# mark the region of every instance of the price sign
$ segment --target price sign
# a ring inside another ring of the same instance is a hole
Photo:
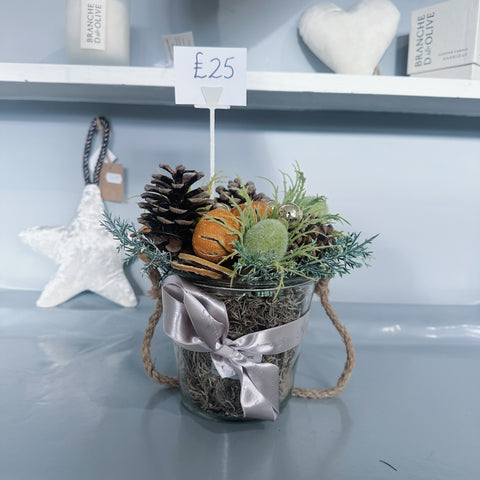
[[[218,101],[219,105],[229,105],[246,106],[246,92],[247,52],[245,48],[188,47],[174,46],[175,95],[175,102],[179,104],[204,105],[206,101],[202,91],[202,87],[222,87],[222,92]]]

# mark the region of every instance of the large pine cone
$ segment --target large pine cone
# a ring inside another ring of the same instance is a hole
[[[215,203],[221,203],[226,204],[232,207],[246,202],[246,199],[238,191],[243,189],[241,180],[238,178],[233,179],[228,182],[227,189],[223,186],[219,186],[215,189],[219,197],[215,198]],[[253,181],[249,181],[244,184],[244,186],[249,197],[253,201],[262,201],[267,202],[271,199],[261,192],[257,194],[255,185]]]
[[[141,196],[144,201],[137,205],[146,210],[137,221],[145,226],[143,233],[149,236],[162,251],[168,251],[175,256],[183,249],[190,249],[192,233],[197,220],[205,213],[213,202],[209,197],[208,193],[204,187],[191,188],[194,183],[204,177],[204,173],[193,170],[188,170],[181,164],[174,169],[164,164],[159,164],[160,168],[168,172],[170,176],[162,174],[153,174],[151,184],[145,185],[145,191]]]

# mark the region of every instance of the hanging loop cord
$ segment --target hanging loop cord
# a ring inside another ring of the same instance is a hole
[[[355,351],[352,340],[347,330],[340,321],[338,317],[335,313],[329,301],[329,287],[328,289],[329,278],[319,280],[315,287],[315,292],[320,298],[321,303],[327,315],[340,335],[345,346],[347,358],[343,371],[338,380],[335,386],[324,390],[319,390],[300,388],[294,388],[292,392],[292,396],[314,399],[329,398],[339,395],[343,390],[347,384],[355,367]],[[149,293],[151,297],[157,301],[154,313],[150,317],[142,344],[142,358],[145,370],[151,379],[160,384],[170,387],[179,387],[179,382],[178,378],[164,375],[157,371],[151,357],[150,348],[155,329],[159,321],[163,311],[162,295],[159,283],[160,276],[157,269],[151,268],[149,272],[149,276],[153,286]]]
[[[86,140],[83,158],[83,171],[85,183],[86,185],[93,184],[99,185],[100,175],[100,171],[104,161],[107,151],[110,134],[110,125],[108,121],[105,117],[101,116],[93,119],[90,125]],[[89,162],[91,147],[94,136],[97,131],[102,135],[102,145],[100,150],[100,154],[95,167],[93,177],[93,181],[90,180],[90,175]]]

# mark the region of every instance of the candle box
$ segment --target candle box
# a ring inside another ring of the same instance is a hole
[[[66,6],[66,47],[67,59],[69,63],[80,64],[112,65],[129,65],[130,46],[129,0],[68,0]]]
[[[480,79],[480,39],[479,34],[480,0],[450,0],[419,9],[412,12],[410,29],[407,71],[408,75],[420,77],[463,78],[472,79]]]

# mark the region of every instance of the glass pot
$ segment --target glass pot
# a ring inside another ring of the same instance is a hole
[[[309,311],[315,285],[314,281],[301,279],[284,285],[280,289],[275,285],[266,285],[242,286],[210,281],[193,283],[208,294],[217,298],[225,304],[229,319],[229,329],[228,338],[234,340],[246,334],[274,327],[294,321]],[[187,409],[208,418],[229,421],[245,421],[240,400],[240,382],[238,378],[222,378],[216,371],[209,352],[193,352],[175,344],[175,348],[182,401]],[[280,409],[284,406],[291,394],[293,388],[295,368],[299,345],[282,353],[263,356],[261,361],[277,365],[279,369],[279,387]]]

